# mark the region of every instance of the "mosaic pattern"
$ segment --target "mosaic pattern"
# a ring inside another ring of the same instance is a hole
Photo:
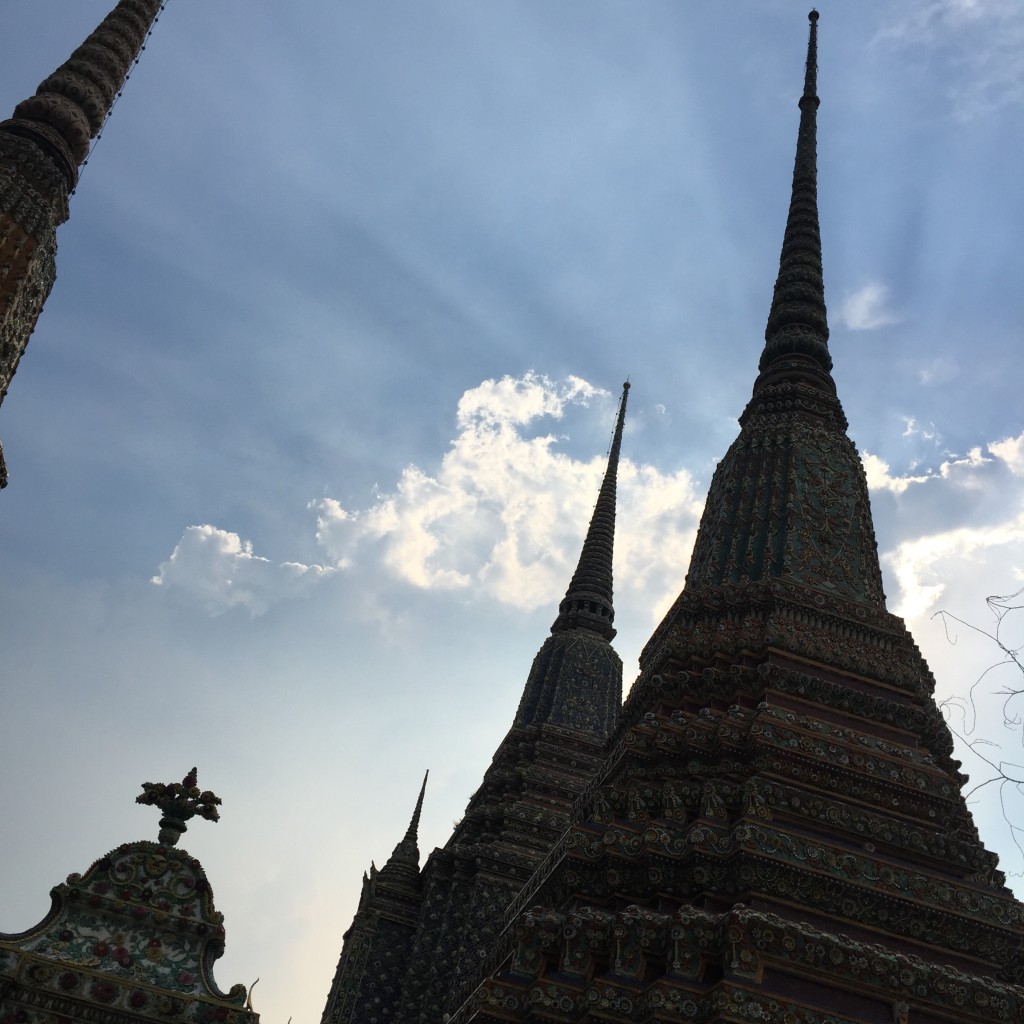
[[[223,917],[214,907],[212,890],[200,864],[183,851],[148,841],[123,845],[94,863],[84,875],[74,874],[52,890],[53,909],[39,925],[20,935],[0,936],[0,978],[11,984],[0,1001],[0,1021],[53,1020],[42,1011],[47,1007],[70,1020],[90,1019],[87,1007],[97,1005],[138,1018],[256,1024],[257,1016],[246,1008],[246,988],[240,984],[223,993],[213,979],[213,966],[224,950]]]
[[[945,1021],[1024,1021],[1024,990],[900,953],[882,944],[862,941],[742,906],[718,915],[687,907],[669,915],[632,906],[618,912],[589,909],[561,914],[539,908],[523,917],[507,976],[486,982],[473,998],[477,1020],[540,1019],[581,1020],[598,1011],[612,1019],[753,1020],[776,1022],[882,1019],[910,1021],[927,1006]],[[854,1016],[807,1009],[806,999],[830,991]],[[757,982],[768,977],[802,997],[795,1002],[757,991]],[[561,979],[538,984],[530,982],[542,960],[557,965]]]

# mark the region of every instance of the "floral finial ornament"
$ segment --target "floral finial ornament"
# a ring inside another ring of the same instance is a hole
[[[181,834],[187,830],[186,821],[197,815],[207,820],[215,822],[219,820],[218,806],[223,802],[212,791],[200,791],[197,782],[197,770],[194,766],[180,783],[144,783],[142,793],[135,800],[140,804],[156,806],[162,813],[158,841],[163,845],[174,846]]]

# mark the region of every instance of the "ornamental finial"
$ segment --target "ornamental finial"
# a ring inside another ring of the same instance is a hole
[[[135,800],[140,804],[156,806],[162,813],[158,841],[163,845],[174,846],[181,834],[187,830],[186,821],[197,815],[207,820],[215,822],[219,820],[218,806],[223,802],[212,791],[200,791],[197,782],[197,770],[194,766],[180,783],[143,783],[143,792]]]

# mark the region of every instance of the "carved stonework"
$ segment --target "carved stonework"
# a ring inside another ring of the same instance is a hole
[[[162,0],[121,0],[69,59],[40,84],[35,95],[17,104],[11,121],[0,123],[0,134],[7,130],[35,134],[44,139],[55,160],[69,176],[68,187],[73,187],[79,167],[87,157],[90,140],[100,131],[112,104],[159,13]]]
[[[73,874],[51,890],[52,908],[39,925],[19,934],[0,934],[0,1021],[12,1024],[85,1024],[100,1021],[110,1024],[150,1021],[231,1024],[259,1024],[241,983],[223,993],[214,981],[213,967],[224,951],[223,915],[215,909],[212,888],[199,862],[173,845],[139,842],[122,845],[93,864],[83,875]]]
[[[798,586],[782,579],[747,585],[687,586],[647,644],[641,656],[642,680],[700,662],[713,666],[717,660],[735,661],[743,651],[772,651],[796,660],[826,664],[855,683],[856,677],[873,678],[911,694],[930,695],[934,689],[934,678],[900,618],[809,586]],[[628,703],[635,700],[636,687]]]
[[[60,181],[37,147],[29,141],[14,137],[4,139],[0,132],[0,264],[7,270],[0,278],[0,403],[5,396],[41,310],[55,279],[56,225],[66,214],[66,194]]]
[[[788,408],[782,413],[753,417],[744,423],[741,433],[715,471],[704,515],[694,548],[687,580],[689,586],[756,583],[773,578],[811,586],[830,595],[883,608],[884,600],[865,474],[856,448],[835,424],[824,423]]]
[[[87,157],[91,140],[99,132],[161,9],[162,0],[122,0],[63,66],[44,79],[34,95],[16,105],[12,117],[0,122],[0,401],[1,405],[56,278],[56,228],[68,218],[68,197],[77,182],[79,168]],[[0,488],[7,483],[6,467],[0,451]]]
[[[562,914],[538,908],[524,916],[507,977],[489,981],[474,995],[475,1020],[503,1020],[534,1016],[538,1019],[583,1020],[586,1014],[600,1012],[603,1019],[745,1020],[783,1022],[887,1020],[887,1014],[932,1012],[942,1021],[1018,1021],[1024,1018],[1024,990],[896,952],[881,943],[854,939],[744,907],[717,914],[686,907],[670,915],[633,906],[618,912],[595,910]],[[528,984],[542,961],[560,963],[564,979]],[[827,993],[847,1013],[808,1009],[806,1000]],[[665,977],[638,987],[637,980],[652,972]],[[593,964],[613,967],[599,979],[590,969]],[[581,950],[579,921],[586,921],[585,944]],[[790,997],[765,991],[766,982]]]

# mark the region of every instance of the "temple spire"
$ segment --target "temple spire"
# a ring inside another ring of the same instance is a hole
[[[408,842],[417,843],[418,837],[418,829],[427,782],[429,775],[429,770],[426,770],[421,788],[410,823],[405,835],[403,842]]]
[[[80,168],[87,158],[90,142],[100,131],[161,10],[163,0],[121,0],[65,62],[41,83],[33,96],[18,104],[11,119],[0,123],[0,131],[23,137],[33,142],[56,163],[66,177],[68,188],[73,188]]]
[[[715,471],[687,574],[686,588],[783,581],[882,609],[884,596],[864,470],[855,447],[846,434],[847,422],[831,376],[816,189],[817,12],[812,10],[790,205],[773,299],[765,333],[765,344],[750,401],[740,418],[741,433]]]
[[[817,95],[817,10],[809,13],[810,23],[804,89],[798,104],[801,112],[792,184],[791,199],[782,247],[779,270],[765,333],[765,345],[758,368],[764,373],[782,358],[805,357],[799,361],[828,373],[832,365],[827,345],[829,334],[825,307],[817,195],[816,144],[816,114],[820,101]]]
[[[578,629],[588,629],[609,640],[615,636],[613,598],[613,555],[616,506],[617,473],[629,386],[628,380],[624,385],[606,470],[578,564],[564,598],[559,606],[559,613],[551,629],[552,633]]]
[[[121,0],[68,60],[40,83],[34,95],[18,104],[11,118],[0,122],[0,277],[0,399],[2,403],[56,277],[56,228],[68,219],[68,199],[89,152],[90,140],[98,135],[161,10],[163,0]],[[0,446],[0,489],[8,482],[3,450]]]

